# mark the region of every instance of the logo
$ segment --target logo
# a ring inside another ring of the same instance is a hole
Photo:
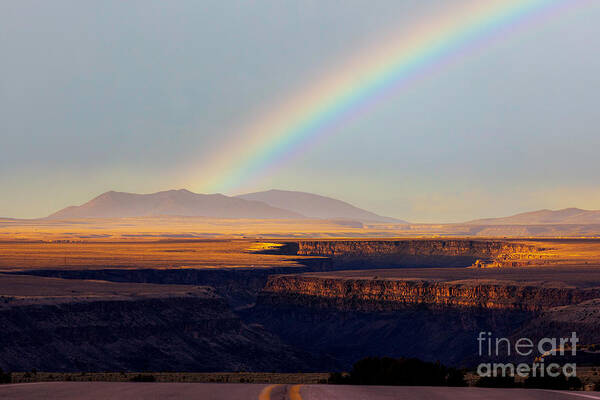
[[[545,337],[535,341],[529,338],[523,337],[511,340],[505,337],[494,337],[491,332],[480,332],[477,338],[478,348],[478,354],[481,358],[492,359],[508,360],[512,357],[530,357],[534,361],[530,364],[523,362],[517,364],[509,362],[490,362],[478,364],[477,373],[480,377],[513,377],[517,376],[525,378],[530,377],[557,377],[562,374],[567,378],[576,376],[576,363],[560,363],[556,361],[562,356],[576,356],[578,338],[575,332],[571,332],[571,337],[561,338],[551,338]],[[546,364],[545,359],[551,355],[553,361]]]

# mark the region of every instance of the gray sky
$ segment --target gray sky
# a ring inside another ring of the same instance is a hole
[[[40,217],[65,206],[82,203],[107,190],[150,192],[183,187],[202,193],[204,183],[194,178],[205,159],[227,148],[225,143],[237,140],[235,129],[320,77],[321,73],[368,45],[386,39],[392,28],[423,19],[440,8],[441,0],[239,1],[18,1],[0,1],[0,217]],[[600,1],[573,0],[584,4],[557,17],[500,38],[388,98],[370,112],[317,143],[265,177],[247,183],[243,190],[294,189],[334,196],[379,213],[413,221],[457,221],[546,208],[580,207],[600,210],[600,131],[600,48]]]

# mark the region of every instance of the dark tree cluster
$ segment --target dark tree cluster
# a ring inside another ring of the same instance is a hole
[[[328,383],[339,384],[363,385],[432,386],[466,386],[463,371],[436,363],[427,362],[414,358],[367,357],[356,362],[349,374],[332,373]]]

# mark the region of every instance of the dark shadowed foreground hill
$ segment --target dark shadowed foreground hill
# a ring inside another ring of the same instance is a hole
[[[408,222],[393,218],[382,216],[356,207],[343,201],[310,193],[295,191],[273,190],[251,193],[237,196],[238,198],[263,202],[271,206],[286,209],[312,218],[333,219],[351,219],[368,222],[379,222],[406,223]]]
[[[329,367],[329,358],[317,358],[284,344],[275,336],[257,325],[248,326],[235,314],[225,300],[208,286],[155,284],[77,280],[0,274],[0,291],[3,295],[0,305],[0,368],[11,371],[123,371],[283,371],[314,370],[319,366]],[[49,396],[41,398],[61,398],[61,396]]]
[[[477,225],[517,225],[540,224],[600,224],[600,210],[585,210],[577,208],[568,208],[559,210],[548,210],[546,209],[537,211],[522,213],[507,217],[499,218],[493,218],[481,219],[467,222],[466,224]]]
[[[162,215],[195,216],[222,218],[303,218],[301,214],[271,206],[262,202],[230,197],[220,194],[197,194],[183,189],[159,192],[151,194],[138,194],[109,191],[80,206],[71,206],[61,210],[48,217],[54,219],[77,218],[110,218],[155,216]]]

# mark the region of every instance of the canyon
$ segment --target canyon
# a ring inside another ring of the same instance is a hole
[[[17,241],[0,243],[0,319],[6,328],[0,349],[0,367],[12,370],[47,369],[59,371],[90,370],[275,371],[326,371],[347,369],[356,360],[369,355],[415,357],[460,366],[473,366],[475,339],[479,331],[492,331],[496,336],[562,334],[575,327],[587,344],[600,343],[600,332],[588,315],[596,315],[600,309],[600,239],[441,239],[371,239],[195,240],[170,239],[126,241],[43,242]]]
[[[272,276],[258,298],[257,305],[249,317],[261,322],[267,329],[278,334],[286,342],[303,349],[316,348],[329,354],[346,365],[357,359],[370,355],[405,357],[417,357],[471,368],[482,360],[476,356],[476,338],[480,332],[493,332],[495,337],[527,337],[537,341],[542,337],[566,337],[575,329],[585,344],[600,343],[600,336],[597,321],[600,310],[600,274],[597,268],[582,267],[566,268],[537,267],[533,268],[514,268],[502,271],[491,269],[420,268],[344,271]]]

